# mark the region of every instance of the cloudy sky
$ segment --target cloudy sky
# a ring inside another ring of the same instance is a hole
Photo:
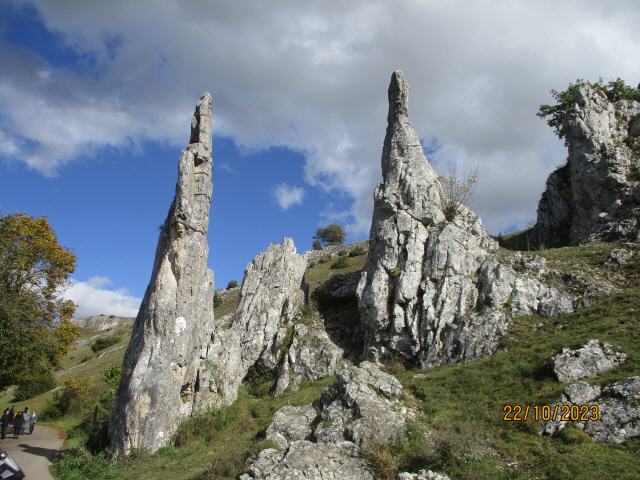
[[[410,114],[432,163],[442,172],[452,163],[460,172],[478,167],[479,181],[473,205],[491,233],[512,230],[531,223],[547,175],[566,158],[563,145],[535,114],[539,105],[550,101],[549,89],[562,89],[573,79],[623,78],[635,86],[640,79],[640,4],[637,0],[495,1],[223,1],[14,1],[0,0],[0,211],[47,215],[62,242],[78,254],[79,263],[69,295],[80,304],[80,313],[134,314],[149,278],[158,231],[173,195],[178,154],[187,141],[190,117],[201,91],[210,90],[214,97],[214,189],[209,262],[215,270],[217,287],[241,278],[246,263],[269,244],[291,234],[300,250],[309,249],[314,229],[333,220],[346,226],[349,240],[366,238],[370,226],[373,188],[380,176],[380,155],[386,120],[386,89],[392,70],[403,69],[411,85]]]

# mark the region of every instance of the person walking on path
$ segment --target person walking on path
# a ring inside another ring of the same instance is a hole
[[[22,414],[23,418],[22,429],[21,434],[25,434],[27,429],[29,425],[30,414],[28,410],[28,407],[25,407],[24,411]]]
[[[15,415],[15,404],[14,407],[13,405],[9,411],[9,418],[10,424],[13,424],[13,422]]]
[[[35,411],[32,411],[31,415],[29,419],[29,434],[33,434],[34,429],[38,419],[37,414]]]
[[[18,439],[23,427],[24,418],[22,414],[18,413],[14,418],[13,423],[14,437],[12,438],[17,439]]]
[[[6,434],[10,424],[11,424],[9,413],[9,409],[7,408],[6,408],[1,418],[0,429],[1,439],[5,439],[6,438]]]

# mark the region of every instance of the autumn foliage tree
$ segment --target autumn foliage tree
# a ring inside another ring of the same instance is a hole
[[[69,349],[79,333],[78,327],[71,322],[76,306],[70,301],[63,298],[62,293],[69,281],[69,276],[76,268],[76,257],[72,252],[60,245],[55,233],[45,217],[34,218],[24,214],[0,215],[0,332],[0,389],[12,384],[28,382],[35,374],[51,369]]]

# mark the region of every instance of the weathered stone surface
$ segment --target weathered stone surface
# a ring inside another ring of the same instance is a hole
[[[279,368],[275,394],[279,395],[288,389],[297,390],[304,380],[313,380],[333,375],[336,370],[338,363],[343,357],[343,351],[332,342],[323,326],[317,322],[309,325],[298,324],[293,327],[293,336],[291,345],[287,348]]]
[[[212,99],[210,93],[204,93],[199,101],[191,123],[191,136],[189,146],[180,155],[175,197],[160,233],[151,278],[133,328],[133,334],[124,358],[122,377],[111,416],[109,435],[115,454],[127,454],[133,449],[144,449],[153,451],[169,442],[180,421],[199,408],[201,400],[206,405],[209,392],[200,390],[199,374],[201,359],[200,353],[210,337],[213,319],[213,274],[207,267],[208,250],[207,235],[212,189],[211,175],[212,165],[211,131],[212,123]]]
[[[499,256],[497,243],[487,235],[479,219],[464,206],[451,221],[445,218],[443,201],[438,176],[426,160],[416,132],[407,115],[408,86],[401,71],[393,73],[389,90],[388,125],[382,155],[383,182],[374,191],[374,212],[370,236],[368,259],[357,289],[360,315],[365,335],[365,355],[381,362],[399,356],[406,362],[424,367],[480,357],[494,352],[500,337],[508,327],[513,314],[539,313],[547,316],[573,311],[573,303],[569,296],[541,282],[544,262],[525,255]]]
[[[618,249],[613,249],[610,253],[609,257],[605,263],[605,265],[609,270],[614,271],[618,270],[628,263],[629,260],[633,257],[634,253],[633,251],[622,248]]]
[[[416,473],[408,473],[404,472],[399,474],[399,480],[450,480],[448,476],[443,474],[434,472],[430,470],[421,470]]]
[[[640,137],[637,132],[640,121],[640,102],[627,100],[609,101],[603,92],[585,83],[575,90],[573,106],[565,116],[562,127],[569,153],[566,165],[553,172],[548,179],[546,189],[539,203],[537,221],[534,230],[536,242],[550,247],[581,243],[596,234],[605,239],[624,237],[634,239],[638,234],[638,215],[640,211]]]
[[[562,352],[551,359],[552,368],[556,376],[560,382],[571,382],[583,378],[596,376],[602,373],[617,367],[623,363],[626,358],[626,354],[619,352],[614,352],[612,346],[606,343],[603,344],[596,339],[590,341],[579,349],[575,350],[564,348]]]
[[[572,422],[576,428],[581,429],[591,435],[593,441],[613,443],[622,443],[632,438],[640,436],[640,377],[628,377],[628,378],[608,386],[591,385],[583,382],[566,387],[558,405],[598,405],[600,419],[581,422]],[[569,422],[562,420],[559,413],[556,419],[544,423],[540,434],[554,435],[565,427]]]
[[[628,439],[640,436],[640,377],[636,376],[618,382],[603,389],[603,397],[599,403],[601,420],[593,422],[587,422],[584,427],[586,432],[590,434],[593,440],[614,443],[622,443]]]
[[[360,457],[360,451],[356,445],[351,442],[345,441],[333,444],[317,443],[304,440],[292,442],[286,452],[273,449],[266,449],[260,452],[256,461],[252,463],[247,474],[241,475],[240,480],[297,480],[301,479],[318,480],[328,479],[345,480],[374,480],[375,478],[368,467],[366,462]]]
[[[295,246],[292,239],[286,237],[282,244],[273,244],[264,252],[258,255],[247,267],[241,289],[238,308],[232,316],[216,323],[213,337],[205,353],[205,370],[201,376],[201,389],[207,389],[213,393],[213,406],[229,405],[236,399],[239,386],[251,368],[256,367],[268,371],[275,371],[282,359],[284,351],[281,347],[304,300],[302,281],[306,266],[304,258],[296,253]]]
[[[307,478],[319,479],[330,478],[350,480],[375,478],[361,456],[361,450],[387,443],[404,432],[406,418],[412,413],[405,408],[399,400],[402,386],[394,377],[381,371],[373,364],[364,361],[358,368],[345,362],[338,371],[336,382],[325,389],[320,399],[313,404],[305,407],[283,407],[275,414],[273,422],[267,430],[267,437],[284,450],[270,449],[263,450],[251,464],[248,473],[240,478],[247,480],[277,480]]]
[[[96,315],[87,317],[74,318],[73,322],[81,328],[97,330],[98,331],[103,331],[123,325],[132,325],[136,319],[132,317],[122,317],[111,315]]]

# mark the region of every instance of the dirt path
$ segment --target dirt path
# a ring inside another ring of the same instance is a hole
[[[63,445],[63,441],[56,430],[52,428],[39,425],[36,425],[35,429],[32,435],[26,434],[21,436],[16,440],[10,435],[4,440],[0,440],[0,446],[7,451],[25,472],[27,480],[54,480],[48,468],[52,460],[57,456],[58,452]]]

